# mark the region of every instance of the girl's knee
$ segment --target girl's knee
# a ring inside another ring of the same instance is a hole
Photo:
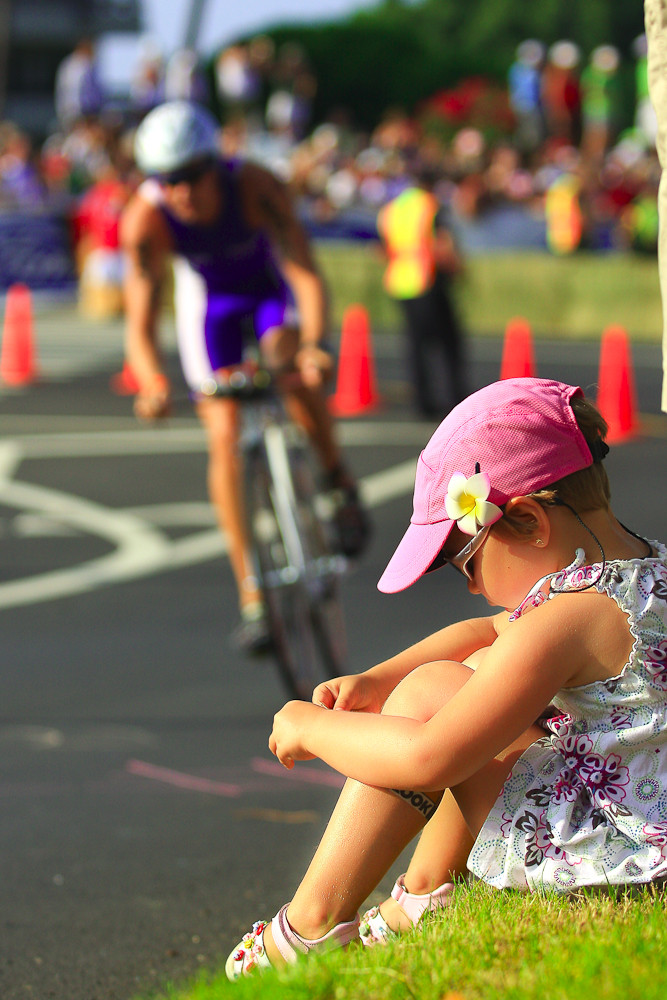
[[[456,661],[436,661],[419,666],[407,675],[396,687],[383,706],[383,714],[402,716],[424,722],[431,718],[453,697],[472,674],[470,668]]]

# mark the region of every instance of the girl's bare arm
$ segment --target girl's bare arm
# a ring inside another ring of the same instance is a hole
[[[470,671],[454,697],[427,722],[393,716],[351,712],[327,712],[305,703],[291,703],[276,718],[271,747],[289,767],[302,751],[305,756],[317,756],[348,776],[368,784],[386,787],[440,789],[454,786],[469,777],[526,731],[558,690],[570,683],[589,661],[591,645],[584,635],[592,631],[588,601],[565,599],[547,603],[516,622],[496,638],[476,671]]]
[[[375,665],[362,673],[335,678],[320,685],[314,691],[313,702],[325,708],[373,712],[379,712],[387,698],[399,682],[417,667],[428,662],[451,660],[462,662],[479,650],[489,646],[495,641],[508,615],[504,612],[499,615],[471,619],[448,626],[418,642],[392,657]]]

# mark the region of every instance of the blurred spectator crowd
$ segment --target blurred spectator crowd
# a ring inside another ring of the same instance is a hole
[[[624,121],[618,82],[621,57],[613,46],[601,45],[585,57],[574,43],[564,40],[547,48],[538,39],[521,42],[504,86],[475,77],[432,96],[411,115],[390,107],[372,131],[355,129],[352,112],[338,110],[329,121],[313,126],[311,115],[318,82],[302,50],[295,43],[276,48],[269,37],[260,36],[245,44],[234,44],[221,51],[206,74],[194,52],[182,49],[166,60],[148,45],[142,53],[125,106],[109,101],[98,76],[94,43],[84,39],[58,69],[55,94],[57,126],[38,149],[17,122],[0,122],[0,212],[64,212],[70,218],[80,274],[118,276],[121,265],[118,255],[118,216],[140,179],[132,159],[133,129],[149,110],[167,99],[182,98],[200,101],[214,110],[221,122],[221,148],[225,155],[255,158],[275,171],[292,186],[305,220],[316,231],[338,228],[347,235],[373,235],[376,211],[399,191],[416,168],[426,166],[440,172],[439,197],[450,206],[453,222],[473,226],[495,212],[512,210],[516,219],[542,220],[546,244],[553,253],[569,253],[579,248],[656,250],[658,164],[655,151],[655,119],[647,93],[645,37],[638,37],[633,46],[635,101],[633,122]]]

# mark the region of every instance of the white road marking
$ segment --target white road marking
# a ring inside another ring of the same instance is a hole
[[[131,513],[146,520],[155,526],[164,527],[185,527],[192,526],[208,527],[216,525],[216,518],[212,505],[207,502],[191,501],[184,502],[147,505],[130,508],[125,508],[127,513]]]
[[[169,540],[147,522],[137,517],[70,495],[44,487],[6,479],[2,485],[2,501],[16,508],[54,517],[58,521],[102,538],[116,547],[112,553],[77,566],[0,584],[0,608],[8,608],[88,591],[102,585],[131,579],[162,567],[167,560],[170,547]]]
[[[205,452],[207,446],[204,432],[199,426],[171,427],[167,424],[156,428],[132,427],[115,431],[54,433],[50,434],[26,434],[11,440],[7,444],[19,446],[21,457],[34,459],[72,457],[92,457],[118,455]],[[405,445],[423,448],[430,435],[430,425],[415,423],[398,423],[360,422],[353,424],[338,423],[336,432],[343,447],[357,447]]]
[[[113,552],[72,567],[0,583],[0,610],[85,593],[100,587],[119,583],[217,558],[227,553],[226,543],[207,504],[195,503],[151,505],[120,510],[43,486],[22,482],[13,478],[23,458],[77,457],[114,454],[175,452],[205,449],[205,440],[198,428],[167,433],[159,432],[30,436],[13,439],[0,444],[0,495],[3,503],[20,511],[17,528],[28,534],[26,527],[45,532],[51,523],[55,533],[85,533],[95,535],[113,546]],[[363,478],[360,487],[365,502],[372,507],[412,492],[416,462],[411,460]],[[354,444],[396,443],[400,428],[409,427],[405,439],[424,438],[424,428],[417,425],[385,425],[369,423],[355,426],[354,434],[344,435],[356,439]],[[170,539],[159,527],[196,525],[206,529],[176,540]]]
[[[415,480],[416,460],[411,459],[377,473],[362,478],[360,483],[362,499],[370,507],[378,506],[395,498],[412,492]]]
[[[70,726],[66,731],[47,726],[20,724],[0,726],[0,745],[19,745],[26,746],[33,750],[80,752],[118,751],[127,752],[157,748],[160,741],[156,735],[143,727],[112,723]]]
[[[33,513],[22,513],[15,516],[11,521],[11,535],[26,538],[44,538],[62,536],[72,536],[81,534],[71,526],[51,517]]]
[[[23,457],[23,452],[21,446],[15,441],[9,440],[0,442],[0,487],[4,480],[10,480],[14,475]]]
[[[16,743],[26,745],[33,749],[40,750],[52,750],[61,749],[64,743],[64,734],[59,730],[52,727],[26,724],[5,726],[0,729],[0,744],[12,744]]]

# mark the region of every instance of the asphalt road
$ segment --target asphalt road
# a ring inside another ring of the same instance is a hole
[[[235,589],[204,493],[205,455],[202,434],[186,409],[159,430],[136,426],[127,399],[111,394],[108,382],[120,359],[118,329],[50,328],[44,322],[40,381],[24,390],[0,391],[0,628],[2,632],[0,735],[0,996],[5,1000],[128,1000],[140,991],[189,978],[202,967],[220,963],[253,919],[271,916],[292,891],[307,863],[338,792],[339,777],[314,762],[284,773],[266,749],[271,717],[285,698],[271,662],[246,659],[234,650],[227,637],[235,622]],[[375,338],[382,409],[339,424],[349,457],[373,508],[376,529],[370,550],[344,581],[344,595],[351,669],[361,669],[453,618],[484,611],[445,570],[402,595],[381,596],[374,585],[410,517],[410,465],[434,428],[411,416],[398,342]],[[633,357],[644,433],[608,456],[617,513],[629,527],[664,539],[667,416],[659,416],[659,348],[635,347]],[[599,348],[594,343],[574,346],[540,343],[536,349],[538,374],[580,383],[594,396]],[[471,345],[471,374],[476,386],[498,377],[501,342],[476,340]]]

